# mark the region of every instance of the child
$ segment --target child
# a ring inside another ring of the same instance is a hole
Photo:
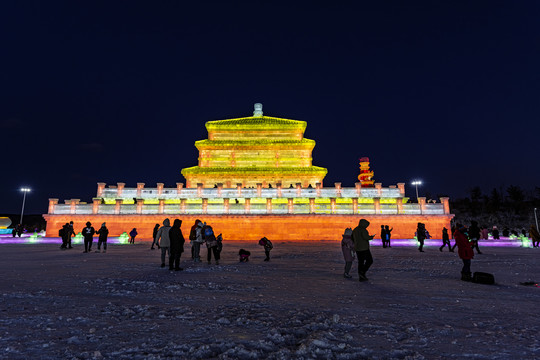
[[[347,278],[353,278],[349,273],[352,266],[352,263],[354,259],[354,244],[352,240],[352,228],[347,228],[342,236],[342,243],[341,241],[342,250],[345,262],[345,266],[344,277]]]
[[[242,249],[240,249],[239,252],[239,257],[240,257],[239,261],[242,262],[248,262],[249,260],[250,252],[246,250]]]
[[[266,259],[265,257],[264,261],[269,261],[270,259],[270,252],[273,248],[273,246],[270,240],[265,237],[264,237],[259,240],[259,245],[263,246],[265,251]]]

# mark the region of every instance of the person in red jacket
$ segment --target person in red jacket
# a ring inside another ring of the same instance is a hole
[[[474,256],[474,252],[472,248],[467,235],[466,234],[466,228],[460,224],[456,224],[456,230],[454,236],[458,250],[458,256],[462,259],[463,263],[463,267],[461,273],[462,275],[461,280],[466,281],[472,281],[471,268],[471,261]]]

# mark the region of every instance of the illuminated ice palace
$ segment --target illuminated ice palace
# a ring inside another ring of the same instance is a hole
[[[63,224],[73,220],[76,228],[82,228],[88,220],[97,226],[106,221],[112,237],[136,227],[141,238],[151,238],[154,224],[161,224],[164,218],[182,219],[187,230],[197,218],[212,225],[217,233],[230,240],[257,240],[263,236],[276,240],[339,240],[344,229],[356,226],[360,218],[367,218],[371,223],[372,233],[378,233],[381,224],[393,226],[393,238],[413,238],[418,222],[424,222],[431,234],[440,234],[443,227],[450,228],[451,215],[448,198],[441,198],[439,203],[427,203],[425,198],[419,197],[417,203],[408,203],[404,183],[383,187],[381,183],[374,183],[367,158],[361,159],[359,180],[354,187],[342,187],[340,182],[330,187],[322,186],[327,169],[312,165],[312,152],[316,141],[304,138],[307,122],[262,115],[262,104],[255,104],[254,116],[205,122],[209,139],[196,141],[195,145],[199,152],[198,165],[181,170],[187,183],[177,183],[175,188],[166,188],[161,182],[151,189],[142,182],[131,188],[120,182],[114,185],[98,183],[96,196],[92,202],[82,202],[78,199],[72,199],[59,203],[58,199],[49,199],[48,214],[43,215],[47,222],[47,236],[55,236]]]

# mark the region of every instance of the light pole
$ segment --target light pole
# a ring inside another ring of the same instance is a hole
[[[419,198],[418,191],[418,186],[421,185],[422,185],[422,181],[418,180],[414,180],[416,181],[413,181],[410,183],[416,187],[416,193],[417,203],[418,201],[418,196]]]
[[[22,225],[24,212],[25,202],[26,194],[32,190],[29,188],[22,188],[19,190],[23,192],[23,198],[21,214],[20,221],[21,227]]]

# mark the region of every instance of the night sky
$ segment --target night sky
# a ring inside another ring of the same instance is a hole
[[[540,2],[530,1],[446,1],[442,2],[372,1],[284,2],[275,1],[217,2],[203,1],[1,1],[0,6],[0,126],[2,157],[0,184],[0,213],[19,213],[23,195],[17,190],[24,185],[34,189],[27,199],[27,213],[47,213],[48,198],[92,200],[99,182],[125,182],[129,188],[143,181],[149,188],[162,181],[167,188],[184,181],[180,169],[198,164],[194,141],[207,138],[204,122],[252,115],[254,102],[263,102],[265,115],[308,121],[305,137],[318,141],[313,153],[313,165],[329,168],[325,186],[338,182],[350,187],[358,180],[358,157],[369,156],[376,180],[386,186],[419,178],[425,182],[420,194],[464,196],[477,184],[486,192],[514,184],[530,190],[539,185],[540,85]],[[413,195],[414,187],[407,185],[408,195]]]

